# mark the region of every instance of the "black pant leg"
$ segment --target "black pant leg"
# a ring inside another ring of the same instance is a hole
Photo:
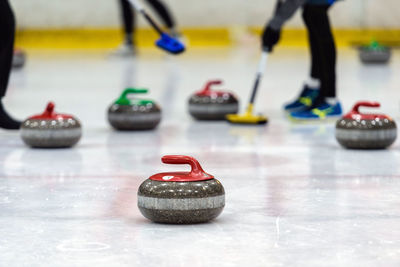
[[[166,4],[164,4],[158,0],[147,0],[147,1],[153,8],[163,21],[166,27],[170,29],[174,27],[175,27],[175,22],[171,14],[165,5]]]
[[[321,73],[320,75],[321,64],[320,53],[318,52],[318,48],[317,44],[316,35],[314,31],[310,31],[309,28],[311,27],[311,23],[309,19],[309,12],[308,8],[304,7],[302,16],[307,28],[308,39],[310,52],[311,66],[310,76],[316,79],[321,80]]]
[[[120,1],[120,5],[121,11],[120,9],[122,20],[122,21],[124,28],[124,33],[128,36],[132,36],[135,28],[135,24],[136,24],[134,11],[131,5],[128,0],[118,0]]]
[[[0,3],[0,99],[5,95],[7,88],[12,64],[13,50],[14,46],[15,26],[14,15],[12,10],[7,0],[1,0]]]
[[[304,5],[303,18],[308,29],[311,52],[312,61],[311,76],[320,79],[321,84],[320,97],[322,99],[326,97],[336,97],[336,48],[330,24],[329,18],[327,13],[330,6],[328,5]]]

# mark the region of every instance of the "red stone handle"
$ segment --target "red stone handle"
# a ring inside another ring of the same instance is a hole
[[[195,178],[205,177],[206,178],[211,176],[207,174],[206,174],[199,163],[195,158],[189,156],[177,155],[167,155],[162,157],[162,162],[166,164],[188,164],[191,166],[191,170],[190,175],[191,176]]]
[[[43,114],[44,116],[48,116],[51,117],[53,115],[55,107],[55,104],[53,102],[49,102],[47,105],[46,109]]]
[[[202,92],[206,92],[211,91],[211,87],[215,85],[220,85],[224,82],[221,80],[212,80],[208,82],[207,83],[204,88]]]
[[[354,105],[354,106],[352,110],[353,114],[354,113],[360,114],[359,108],[362,107],[367,107],[376,108],[380,107],[380,103],[376,102],[362,101],[358,102]]]

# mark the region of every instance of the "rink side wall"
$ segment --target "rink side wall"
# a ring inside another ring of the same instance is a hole
[[[17,44],[29,47],[95,47],[104,48],[113,46],[121,40],[118,4],[117,0],[10,0],[14,8],[18,27]],[[228,45],[234,43],[239,35],[245,32],[258,33],[271,15],[276,0],[205,0],[199,1],[177,0],[165,0],[174,14],[179,26],[194,46],[215,46]],[[336,30],[336,38],[340,44],[357,44],[375,38],[387,43],[399,44],[400,21],[398,17],[400,13],[400,4],[398,0],[346,0],[338,3],[331,9],[331,21]],[[305,43],[304,26],[299,11],[287,25],[283,43],[287,45],[297,45]],[[142,18],[138,19],[140,30],[138,34],[139,46],[151,45],[155,37]],[[81,43],[84,38],[85,44]]]

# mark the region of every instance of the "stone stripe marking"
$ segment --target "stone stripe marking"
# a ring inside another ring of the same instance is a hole
[[[196,210],[207,209],[220,208],[225,206],[225,194],[220,196],[211,197],[205,198],[196,198],[176,199],[154,198],[152,197],[138,196],[138,206],[149,209],[166,210]]]
[[[386,140],[396,138],[397,134],[397,130],[395,129],[377,130],[361,130],[341,129],[337,129],[336,132],[336,137],[343,140],[351,140],[358,141],[356,140],[368,141],[381,140],[379,141]]]

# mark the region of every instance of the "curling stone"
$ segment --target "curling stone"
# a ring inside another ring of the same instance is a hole
[[[386,115],[380,114],[367,114],[358,112],[360,107],[380,107],[380,104],[375,102],[358,102],[353,108],[353,110],[337,121],[336,128],[336,138],[341,145],[347,148],[360,149],[383,149],[391,145],[395,140],[397,136],[397,129],[396,124],[393,119]]]
[[[391,50],[390,48],[385,46],[381,46],[378,42],[374,41],[368,46],[364,46],[359,49],[359,56],[361,61],[365,64],[384,64],[388,62],[390,60],[391,56]]]
[[[15,49],[13,54],[12,67],[15,68],[22,68],[25,64],[26,58],[26,54],[23,50],[19,49]]]
[[[54,109],[55,107],[54,103],[49,102],[43,114],[30,117],[23,122],[21,126],[21,136],[24,142],[29,146],[39,148],[57,148],[70,147],[76,144],[80,140],[82,133],[81,124],[77,119],[70,115],[55,113]]]
[[[211,175],[204,172],[197,160],[188,156],[170,156],[162,157],[162,162],[168,164],[187,164],[191,165],[191,172],[181,172],[159,173],[152,176],[141,184],[138,191],[138,206],[142,214],[147,218],[155,222],[164,223],[180,224],[199,223],[210,221],[218,216],[222,211],[225,205],[225,194],[224,189],[221,183]]]
[[[132,99],[128,98],[129,95],[134,94],[143,94],[148,92],[148,89],[143,89],[127,88],[122,94],[119,99],[114,102],[108,109],[108,121],[115,129],[120,130],[148,130],[153,129],[160,123],[161,119],[161,110],[159,106],[154,101],[150,100],[138,99],[134,98]]]
[[[189,100],[189,112],[195,119],[202,120],[225,120],[225,116],[228,114],[234,114],[238,112],[239,104],[237,97],[233,94],[229,92],[223,91],[215,91],[211,90],[211,86],[223,84],[221,80],[214,80],[208,82],[203,90],[200,91],[191,96]]]

